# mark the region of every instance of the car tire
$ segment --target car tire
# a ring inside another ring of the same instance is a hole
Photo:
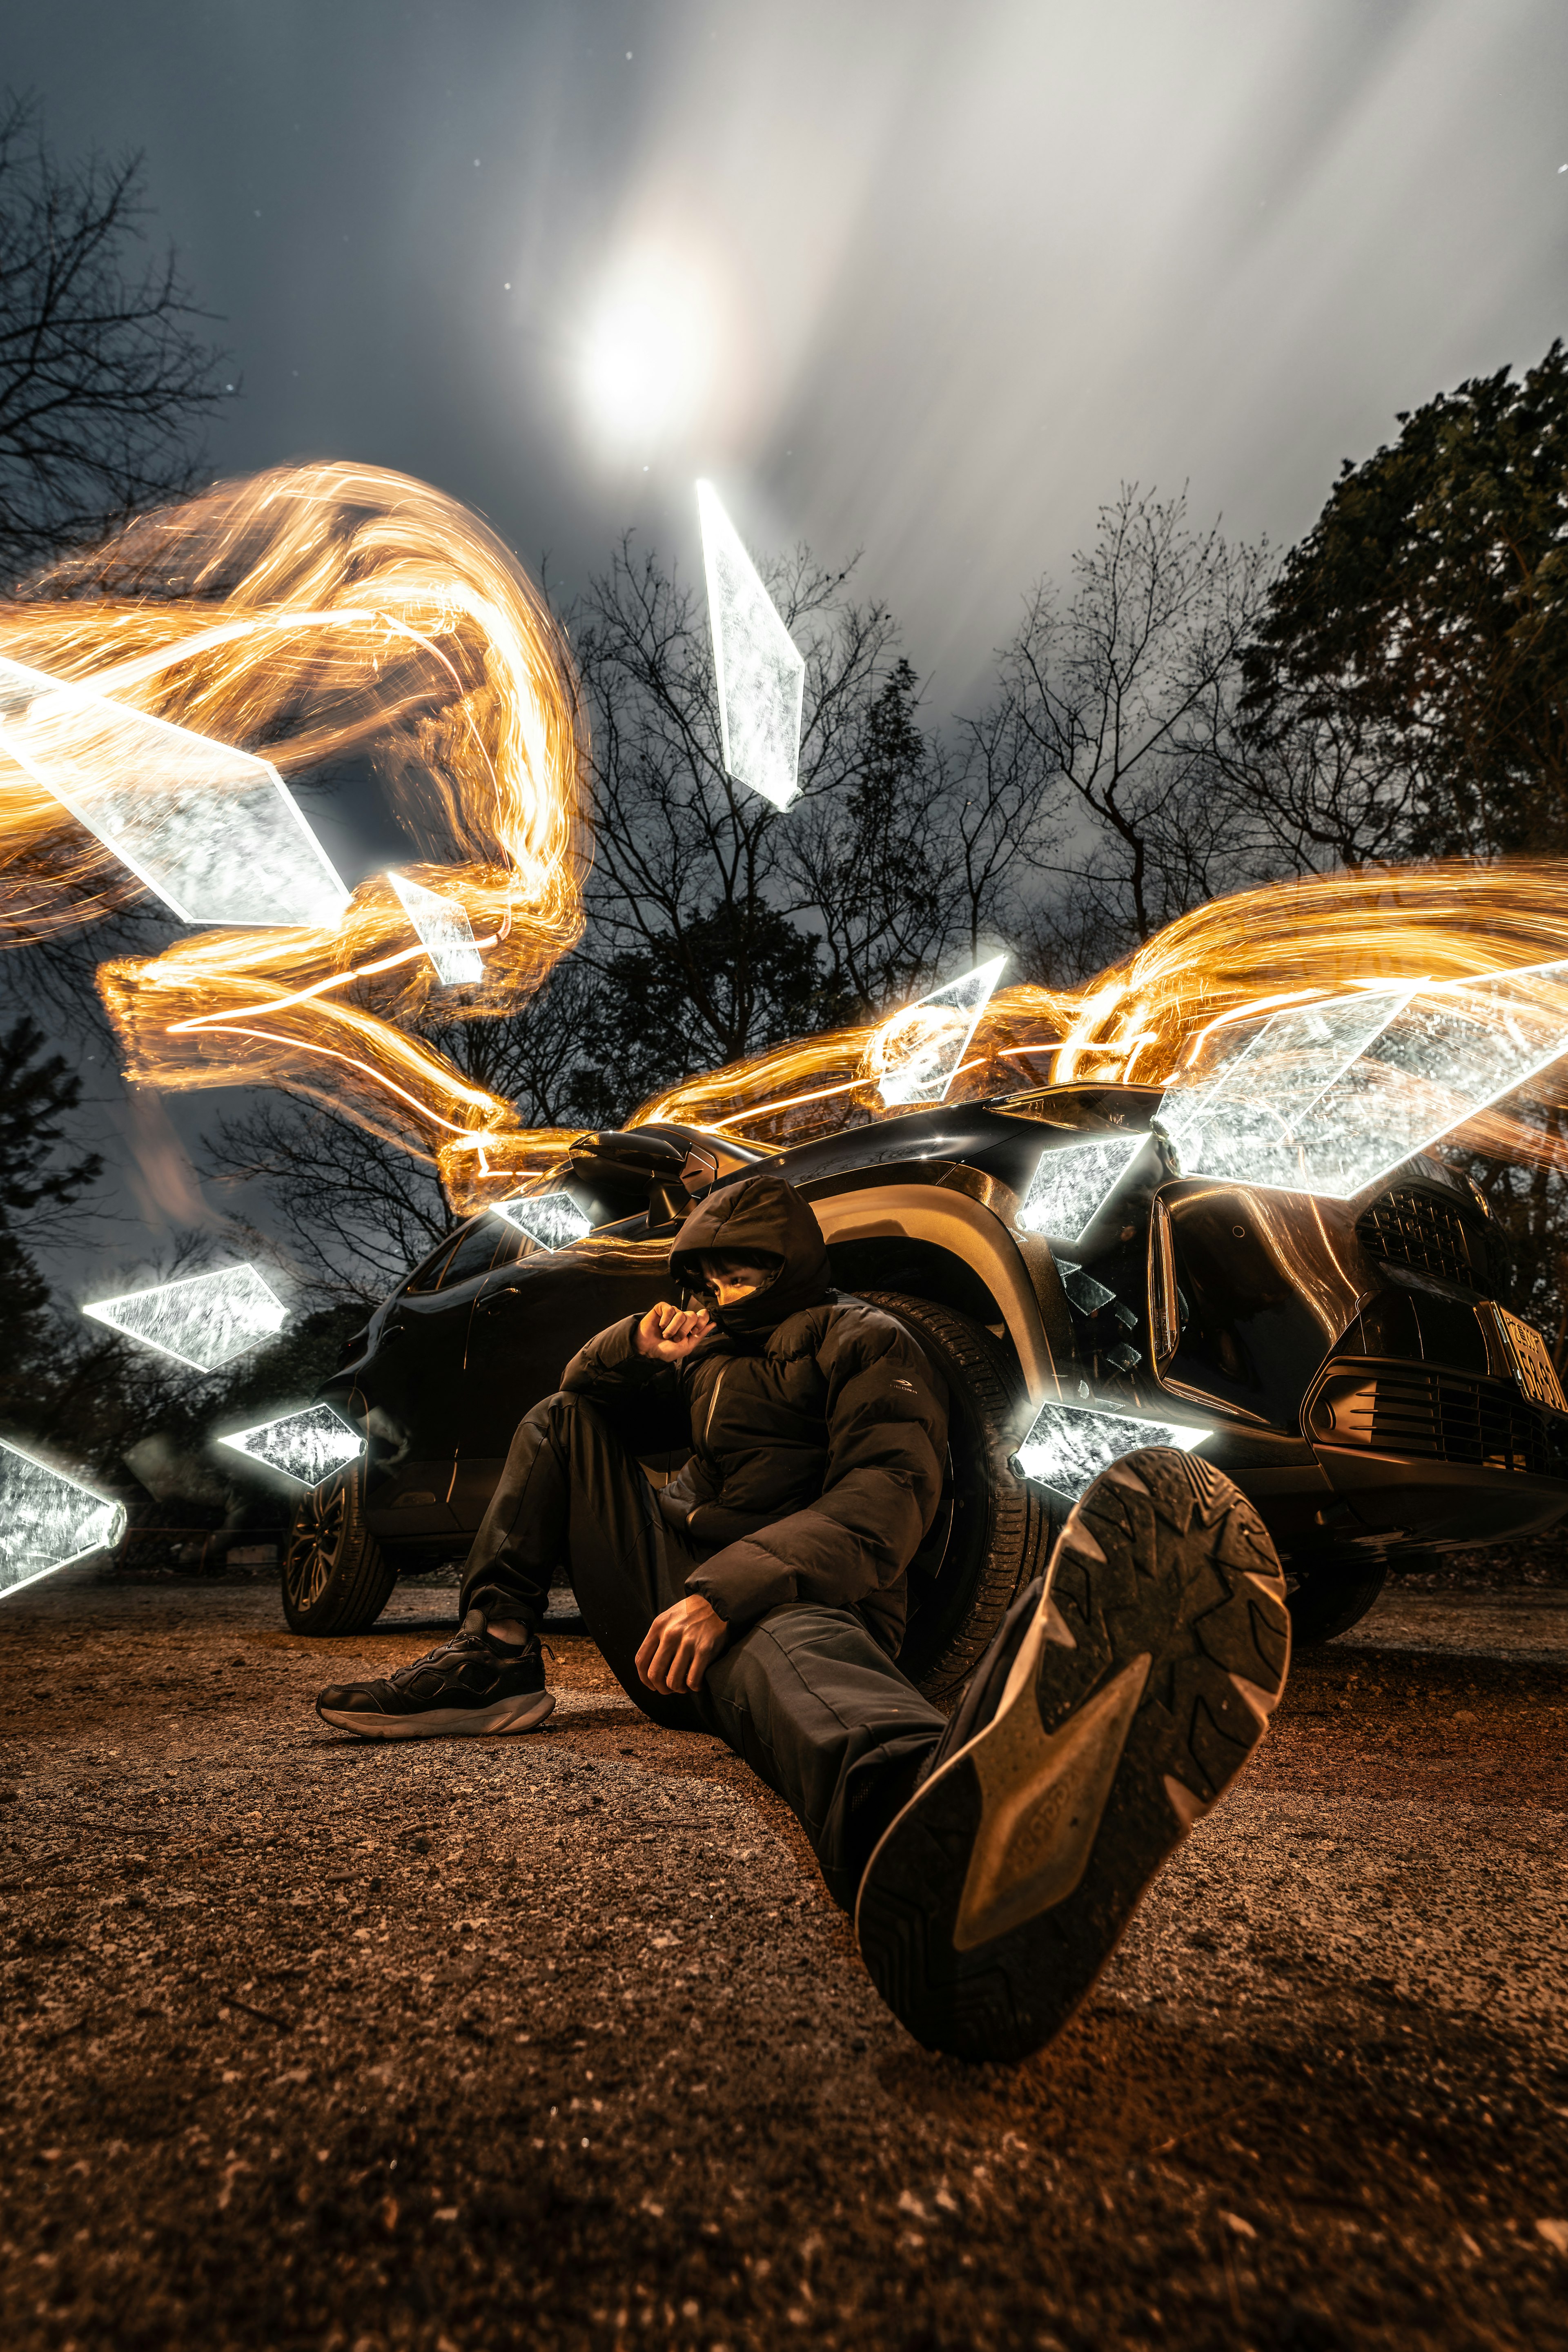
[[[1051,1499],[1046,1490],[1011,1467],[1025,1388],[1015,1359],[983,1326],[954,1311],[910,1296],[866,1291],[856,1295],[901,1323],[925,1352],[949,1391],[949,1459],[939,1517],[910,1570],[911,1612],[899,1665],[927,1696],[939,1701],[958,1690],[974,1667],[1019,1589],[1043,1570],[1053,1533]]]
[[[314,1635],[344,1635],[363,1632],[376,1621],[396,1581],[398,1574],[364,1523],[363,1462],[353,1462],[334,1477],[311,1489],[298,1508],[284,1554],[281,1583],[284,1615],[291,1631]]]
[[[1319,1645],[1349,1630],[1364,1617],[1383,1591],[1387,1571],[1382,1563],[1371,1569],[1359,1562],[1343,1570],[1321,1565],[1295,1579],[1288,1594],[1294,1647]]]

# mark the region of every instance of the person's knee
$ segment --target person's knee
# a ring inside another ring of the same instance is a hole
[[[830,1739],[848,1732],[873,1741],[940,1724],[944,1720],[887,1654],[855,1611],[811,1602],[791,1602],[769,1612],[734,1639],[709,1674],[712,1697],[720,1710],[744,1723],[770,1746],[808,1734]]]
[[[791,1602],[770,1611],[735,1634],[709,1675],[721,1702],[761,1726],[769,1723],[778,1704],[794,1705],[804,1684],[808,1689],[821,1680],[820,1666],[828,1660],[839,1664],[868,1663],[879,1654],[862,1622],[852,1612],[808,1602]]]
[[[552,1423],[570,1422],[582,1415],[592,1415],[595,1410],[589,1400],[575,1392],[561,1390],[545,1396],[531,1410],[531,1417],[537,1416]]]
[[[581,1431],[601,1432],[604,1420],[591,1401],[576,1393],[562,1390],[547,1395],[534,1403],[520,1423],[514,1444],[527,1433],[552,1443],[558,1451],[569,1443],[574,1433]]]
[[[856,1610],[808,1601],[798,1601],[782,1603],[757,1620],[752,1629],[784,1657],[829,1659],[845,1665],[864,1665],[875,1671],[887,1668],[892,1662]]]

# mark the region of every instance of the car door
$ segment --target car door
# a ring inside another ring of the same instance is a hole
[[[371,1349],[342,1376],[363,1412],[370,1445],[366,1501],[373,1529],[380,1535],[407,1537],[460,1532],[449,1496],[466,1423],[464,1370],[473,1310],[484,1279],[497,1264],[510,1264],[524,1245],[523,1238],[501,1220],[484,1218],[468,1226],[410,1276],[376,1319]]]
[[[668,1272],[668,1238],[651,1242],[599,1234],[554,1253],[530,1244],[515,1262],[491,1271],[479,1285],[469,1323],[461,1383],[462,1428],[451,1504],[464,1528],[476,1528],[499,1476],[517,1423],[534,1402],[558,1389],[566,1364],[595,1333],[630,1315],[641,1316],[658,1299],[677,1300],[679,1287]]]

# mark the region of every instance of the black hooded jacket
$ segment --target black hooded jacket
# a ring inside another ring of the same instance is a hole
[[[563,1389],[610,1402],[636,1390],[679,1391],[689,1418],[693,1454],[658,1497],[664,1513],[707,1557],[687,1580],[730,1624],[744,1625],[778,1604],[800,1598],[858,1610],[881,1644],[896,1654],[907,1614],[905,1570],[937,1512],[946,1444],[946,1389],[915,1342],[886,1314],[832,1290],[826,1249],[811,1207],[781,1178],[762,1173],[714,1192],[686,1220],[671,1250],[671,1271],[695,1290],[703,1252],[763,1255],[779,1269],[754,1294],[725,1310],[709,1307],[717,1329],[677,1369],[637,1354],[634,1318],[611,1327],[581,1349],[563,1374]]]

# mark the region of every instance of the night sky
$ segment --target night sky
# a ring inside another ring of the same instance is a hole
[[[1,71],[37,99],[58,151],[144,149],[149,195],[232,353],[237,393],[212,432],[214,471],[239,472],[299,456],[347,457],[412,471],[475,506],[568,596],[628,526],[695,568],[694,475],[711,474],[754,545],[805,540],[835,564],[863,550],[860,581],[899,613],[934,718],[973,700],[1033,580],[1065,565],[1121,481],[1189,490],[1195,517],[1288,544],[1313,520],[1342,457],[1361,457],[1395,431],[1394,415],[1470,373],[1531,361],[1568,325],[1568,12],[1555,0],[854,0],[784,5],[498,0],[399,6],[384,0],[187,0],[165,6],[53,0],[9,13]]]
[[[242,392],[212,440],[221,471],[305,455],[365,458],[412,471],[473,504],[570,591],[628,523],[693,562],[692,476],[711,472],[754,542],[806,539],[826,560],[863,551],[863,579],[899,611],[939,711],[973,696],[1031,580],[1064,563],[1122,479],[1189,489],[1197,514],[1289,542],[1313,520],[1342,456],[1363,456],[1393,432],[1394,414],[1470,373],[1532,360],[1568,322],[1568,13],[1554,0],[1001,0],[607,5],[601,0],[309,0],[152,5],[58,0],[9,13],[3,72],[39,96],[59,149],[143,147],[151,195],[232,350]]]

